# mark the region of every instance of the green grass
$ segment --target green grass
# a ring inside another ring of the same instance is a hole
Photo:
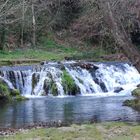
[[[76,47],[78,46],[73,47],[61,45],[57,43],[53,40],[48,38],[42,38],[40,42],[36,48],[28,48],[16,49],[8,51],[0,51],[0,65],[9,65],[13,64],[12,62],[16,63],[16,61],[25,61],[26,59],[27,63],[30,61],[34,62],[36,59],[39,63],[39,61],[48,60],[48,61],[52,60],[56,60],[58,61],[63,60],[66,58],[70,58],[75,60],[88,59],[98,61],[102,61],[100,58],[100,56],[104,55],[107,53],[105,51],[100,49],[101,48],[93,48],[87,47],[85,46],[84,48]]]
[[[28,130],[21,133],[19,133],[15,135],[7,137],[0,137],[0,140],[139,140],[140,138],[140,127],[139,125],[135,125],[123,123],[115,122],[108,122],[106,123],[89,124],[77,125],[73,125],[69,127],[51,128],[44,128]]]
[[[69,56],[72,54],[68,52],[61,52],[54,50],[55,51],[50,51],[38,49],[26,49],[24,50],[16,50],[8,52],[0,52],[0,60],[18,59],[32,59],[47,60],[59,60],[64,59],[65,56]]]

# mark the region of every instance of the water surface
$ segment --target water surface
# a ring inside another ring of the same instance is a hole
[[[50,97],[40,98],[33,98],[27,101],[4,105],[1,104],[0,109],[0,127],[20,127],[39,122],[45,122],[56,121],[60,120],[64,122],[70,123],[81,122],[86,122],[92,120],[99,121],[132,121],[136,122],[140,121],[140,113],[139,113],[128,107],[122,106],[122,104],[124,100],[132,98],[133,97],[127,96],[103,97],[95,97],[92,96],[88,97],[79,97],[57,98]]]

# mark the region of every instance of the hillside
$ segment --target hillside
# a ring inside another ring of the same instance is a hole
[[[49,1],[41,0],[28,1],[24,0],[12,0],[10,1],[0,1],[0,6],[0,59],[4,65],[7,60],[14,60],[14,61],[18,59],[22,60],[26,59],[41,60],[52,60],[75,59],[88,59],[97,61],[101,61],[106,60],[106,56],[111,55],[107,60],[127,60],[125,56],[129,58],[129,54],[130,50],[126,51],[129,46],[139,47],[140,41],[140,2],[137,0],[132,1],[126,0],[115,0],[111,1],[97,0],[62,0],[58,2],[57,0],[47,0]],[[130,57],[132,63],[134,58]],[[109,4],[110,8],[106,5]]]

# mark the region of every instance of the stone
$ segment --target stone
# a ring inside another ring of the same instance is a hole
[[[123,90],[125,90],[121,87],[115,87],[114,90],[115,93],[118,93],[122,91]]]

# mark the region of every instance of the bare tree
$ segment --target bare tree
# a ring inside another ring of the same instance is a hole
[[[113,3],[109,0],[100,0],[100,4],[103,11],[104,18],[106,22],[107,24],[108,22],[108,24],[113,36],[117,43],[120,48],[127,57],[129,58],[133,65],[135,65],[139,72],[140,72],[140,55],[138,51],[134,45],[132,43],[129,35],[125,29],[125,28],[121,20],[123,18],[122,15],[125,11],[121,11],[122,13],[119,14],[119,15],[115,13],[116,8],[115,10],[116,5],[120,4],[118,3],[122,4],[123,1],[119,0],[114,0]],[[118,8],[117,10],[120,12],[120,10]]]
[[[33,32],[32,41],[34,47],[36,44],[36,24],[35,15],[34,4],[33,0],[32,0],[31,4],[32,12],[32,26]]]

